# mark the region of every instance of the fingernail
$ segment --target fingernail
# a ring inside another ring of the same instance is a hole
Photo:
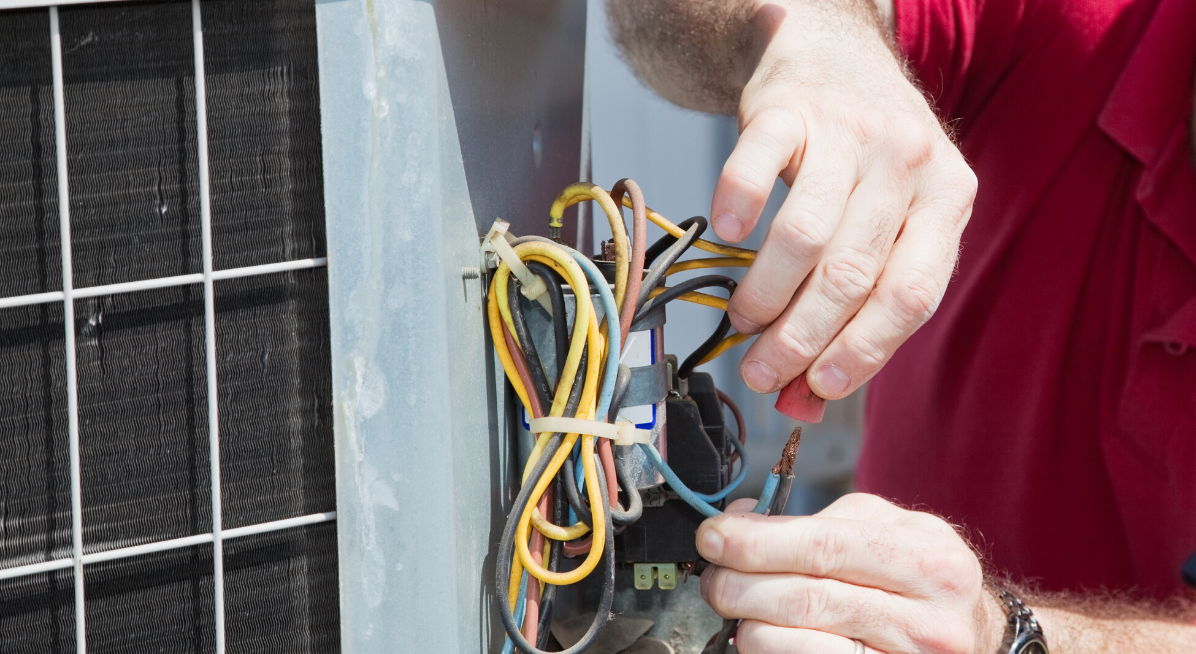
[[[717,563],[721,556],[724,544],[724,539],[715,529],[709,528],[704,531],[700,538],[699,549],[703,557],[709,561]]]
[[[825,393],[836,396],[840,395],[846,390],[850,383],[849,377],[841,370],[832,364],[823,365],[817,372],[816,377],[818,387]]]
[[[733,326],[738,333],[749,334],[759,333],[761,330],[761,326],[751,321],[746,319],[740,314],[734,311],[729,311],[728,314]]]
[[[713,226],[716,233],[721,239],[734,241],[738,240],[743,230],[743,223],[738,217],[731,213],[723,213],[714,219]]]
[[[742,371],[742,377],[749,388],[758,393],[765,393],[773,391],[777,384],[778,377],[776,372],[769,366],[759,361],[751,361],[745,364]]]
[[[710,564],[700,577],[700,583],[699,588],[701,597],[706,600],[708,596],[708,591],[709,581],[713,575],[717,566]]]

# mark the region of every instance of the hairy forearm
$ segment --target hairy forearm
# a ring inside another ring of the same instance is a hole
[[[1189,654],[1196,651],[1196,626],[1192,625],[1196,607],[1186,602],[1144,604],[1116,598],[1079,598],[1072,596],[1031,596],[1025,598],[1042,625],[1052,654],[1104,654],[1128,652],[1150,652],[1154,654]]]
[[[777,37],[794,47],[809,52],[811,60],[826,59],[842,49],[876,52],[880,56],[887,56],[891,39],[874,0],[608,0],[607,11],[613,39],[639,78],[667,100],[687,108],[712,113],[735,114],[742,90]]]

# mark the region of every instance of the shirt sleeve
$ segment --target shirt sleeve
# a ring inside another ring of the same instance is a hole
[[[1019,32],[1025,21],[1028,0],[894,0],[898,44],[928,96],[944,119],[957,118],[966,108],[969,97],[984,96],[1014,60]]]

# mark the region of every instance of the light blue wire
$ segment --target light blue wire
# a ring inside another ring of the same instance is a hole
[[[730,438],[733,448],[740,454],[740,470],[736,477],[729,484],[719,491],[713,494],[707,495],[695,492],[694,495],[700,499],[707,502],[716,502],[723,499],[737,488],[743,481],[746,477],[749,465],[746,450],[737,438]]]
[[[526,610],[526,594],[528,582],[528,573],[526,569],[522,573],[514,614],[515,622],[522,628]],[[505,639],[502,654],[513,654],[514,650],[514,646],[513,642],[508,635]]]
[[[579,252],[566,246],[560,246],[567,250],[582,268],[589,280],[598,291],[603,304],[608,326],[608,358],[595,419],[605,421],[612,399],[622,345],[619,320],[619,311],[609,287],[609,283],[590,259]]]
[[[638,444],[648,457],[651,463],[666,480],[670,487],[687,503],[706,517],[711,517],[721,514],[719,510],[700,498],[698,494],[691,490],[679,479],[674,471],[663,461],[658,450],[650,444],[646,443]],[[767,509],[768,505],[775,494],[779,479],[777,475],[770,474],[764,489],[766,496],[762,495],[753,511],[762,513]]]
[[[598,411],[595,418],[600,421],[605,421],[613,395],[622,343],[619,320],[619,311],[609,287],[609,283],[589,258],[572,248],[543,237],[533,236],[526,236],[514,240],[516,244],[533,241],[551,243],[568,252],[580,266],[588,279],[597,289],[603,304],[608,326],[608,360],[598,402]],[[582,289],[574,289],[575,295]],[[579,326],[585,330],[589,326]]]
[[[778,489],[780,478],[778,474],[770,473],[766,479],[763,490],[759,499],[753,510],[753,513],[764,514],[773,500]]]

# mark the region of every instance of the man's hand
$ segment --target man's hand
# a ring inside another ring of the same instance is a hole
[[[932,515],[904,510],[870,494],[847,495],[813,517],[764,517],[750,512],[753,501],[739,500],[727,512],[704,522],[696,535],[700,555],[714,563],[701,577],[701,593],[712,608],[723,618],[743,618],[735,641],[742,654],[803,653],[851,654],[855,638],[863,642],[870,654],[986,654],[998,652],[1006,619],[997,601],[984,587],[981,566],[973,552],[948,523]]]
[[[889,0],[607,0],[613,37],[641,79],[669,101],[700,111],[738,113],[741,136],[719,179],[710,212],[716,234],[735,243],[752,233],[778,174],[791,188],[755,261],[729,303],[730,320],[740,333],[762,333],[742,361],[740,372],[750,388],[771,393],[803,373],[814,393],[831,400],[849,394],[877,372],[899,346],[935,312],[952,273],[962,232],[971,212],[978,181],[893,52],[878,6],[892,8]]]
[[[738,243],[753,231],[778,174],[791,188],[755,260],[729,304],[732,323],[740,333],[762,333],[744,357],[739,371],[749,387],[759,392],[773,392],[804,372],[813,392],[830,400],[847,395],[873,376],[898,348],[937,309],[953,270],[961,234],[970,214],[978,182],[919,91],[907,80],[900,63],[890,50],[876,15],[837,15],[819,2],[788,2],[760,7],[754,24],[771,37],[738,103],[740,138],[718,181],[711,210],[714,231],[723,239]]]

